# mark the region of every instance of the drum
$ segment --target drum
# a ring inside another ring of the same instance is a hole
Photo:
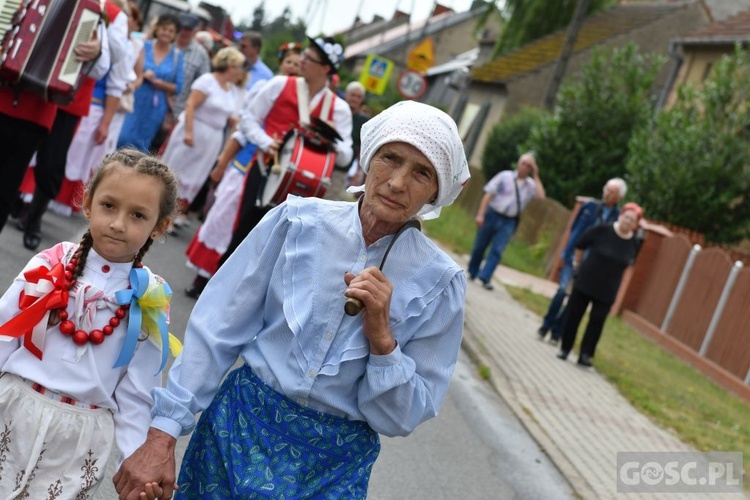
[[[261,206],[268,206],[272,207],[283,203],[289,194],[305,197],[322,197],[330,184],[330,179],[334,166],[336,153],[330,149],[322,146],[307,134],[295,128],[287,134],[279,152],[277,165],[265,165],[263,161],[263,154],[258,156],[259,166],[268,172],[259,202]]]

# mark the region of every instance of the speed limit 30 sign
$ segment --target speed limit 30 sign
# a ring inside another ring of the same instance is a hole
[[[415,100],[420,98],[424,94],[427,89],[427,82],[423,75],[412,70],[405,70],[399,77],[397,83],[397,88],[401,95],[406,99],[410,99]]]

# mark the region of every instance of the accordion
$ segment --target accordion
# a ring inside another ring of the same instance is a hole
[[[0,53],[0,84],[38,93],[46,100],[63,106],[71,102],[81,80],[86,76],[82,74],[83,63],[78,61],[73,50],[78,43],[90,40],[101,17],[101,7],[98,0],[0,0],[0,35],[2,42]]]

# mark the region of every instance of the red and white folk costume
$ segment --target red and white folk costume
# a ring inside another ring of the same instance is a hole
[[[88,342],[80,346],[60,331],[59,325],[47,327],[44,333],[42,360],[24,346],[24,338],[0,337],[0,455],[4,461],[0,476],[0,499],[24,492],[27,498],[47,498],[51,492],[58,492],[61,498],[72,498],[81,491],[92,496],[105,472],[107,462],[115,442],[121,453],[117,465],[143,443],[150,423],[151,389],[161,385],[162,346],[142,331],[132,356],[125,365],[113,368],[125,342],[129,316],[125,316],[99,346]],[[108,324],[119,307],[114,293],[130,288],[133,263],[113,263],[102,258],[91,248],[82,274],[70,288],[66,312],[77,328],[88,332]],[[62,243],[35,255],[0,299],[0,331],[10,321],[23,313],[18,301],[23,295],[42,295],[52,287],[42,278],[28,278],[40,267],[51,269],[57,264],[68,265],[78,247],[74,243]],[[149,286],[167,286],[162,279],[143,268],[147,272]],[[169,311],[166,304],[162,309],[165,319]]]
[[[229,246],[237,213],[243,193],[246,173],[253,163],[255,156],[248,162],[240,160],[239,154],[231,163],[215,193],[215,201],[203,223],[194,236],[186,252],[188,259],[187,265],[197,271],[200,276],[210,278],[218,269],[220,259]],[[255,143],[251,136],[267,146],[271,141],[265,142],[263,138],[281,137],[300,121],[299,104],[299,95],[306,96],[306,85],[300,77],[276,76],[257,91],[248,95],[243,106],[242,121],[252,120],[250,110],[254,110],[254,116],[264,119],[264,127],[260,128],[246,123],[244,130],[249,134],[237,133],[232,136],[242,144]],[[337,130],[349,131],[347,137],[351,137],[351,113],[347,117],[348,105],[325,87],[310,99],[310,117],[318,117],[335,124]],[[351,159],[351,138],[347,149],[346,144],[336,143],[337,153]],[[303,93],[298,90],[300,85],[305,85]],[[343,164],[338,155],[335,163]]]

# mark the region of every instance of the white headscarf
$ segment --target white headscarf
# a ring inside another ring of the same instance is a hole
[[[438,180],[438,194],[434,203],[424,205],[417,215],[425,219],[433,219],[439,216],[441,207],[451,204],[456,198],[470,177],[468,164],[456,125],[450,116],[434,107],[413,101],[402,101],[390,107],[365,123],[361,130],[361,167],[367,174],[372,156],[385,144],[395,142],[404,142],[416,147],[430,162],[437,172]],[[364,185],[348,189],[354,192],[363,191]]]

